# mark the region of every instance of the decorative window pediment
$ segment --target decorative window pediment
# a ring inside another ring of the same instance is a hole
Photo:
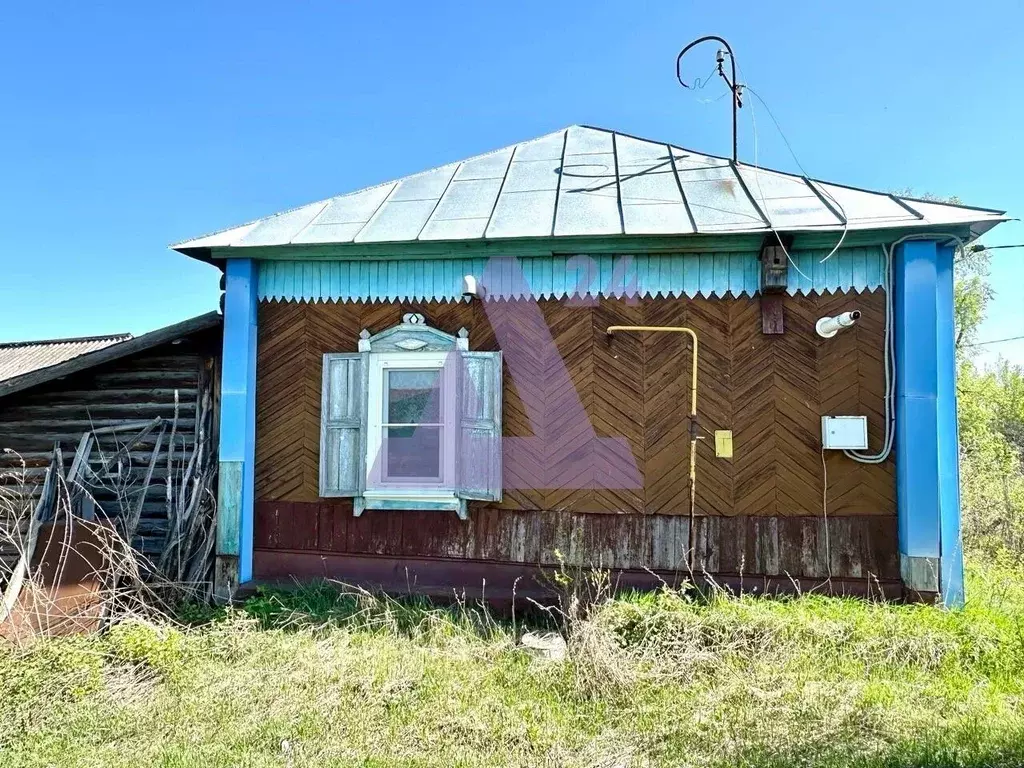
[[[402,323],[372,336],[365,328],[360,334],[358,348],[360,352],[368,352],[377,354],[393,352],[447,352],[453,350],[468,351],[468,331],[464,328],[460,330],[457,337],[426,325],[423,315],[415,313],[406,313],[402,319]]]
[[[426,325],[422,314],[404,314],[402,323],[377,334],[361,331],[357,353],[330,353],[324,356],[322,407],[320,496],[353,496],[356,516],[366,509],[431,509],[455,511],[465,519],[469,499],[501,500],[501,352],[470,352],[466,328],[454,336]]]

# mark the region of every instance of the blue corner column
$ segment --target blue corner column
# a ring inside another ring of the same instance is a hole
[[[964,602],[963,559],[960,532],[960,510],[953,312],[953,248],[930,240],[907,241],[895,249],[893,269],[894,333],[895,348],[896,468],[899,542],[901,574],[905,589],[921,594],[940,593],[945,606],[958,607]]]
[[[218,597],[230,600],[238,585],[252,579],[253,549],[256,348],[257,338],[257,269],[253,259],[229,259],[226,264],[220,410],[219,474],[215,590]]]

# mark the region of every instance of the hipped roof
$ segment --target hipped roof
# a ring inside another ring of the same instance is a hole
[[[482,241],[539,238],[712,235],[758,233],[774,229],[791,232],[822,232],[954,226],[976,237],[1006,218],[1003,211],[943,203],[854,188],[766,169],[596,127],[573,125],[544,136],[379,185],[319,201],[172,246],[183,253],[208,259],[211,249],[243,249],[255,247]]]

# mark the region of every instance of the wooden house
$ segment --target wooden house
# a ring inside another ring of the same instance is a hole
[[[202,428],[199,410],[205,392],[210,399],[208,420],[212,422],[221,346],[221,316],[216,311],[135,337],[130,334],[0,344],[0,466],[0,500],[12,502],[0,505],[0,585],[19,557],[15,526],[25,527],[29,513],[42,488],[56,448],[61,450],[66,480],[78,451],[96,469],[116,454],[118,464],[103,471],[103,482],[88,488],[90,498],[110,517],[118,516],[126,505],[139,514],[137,524],[132,527],[134,547],[150,557],[159,554],[164,547],[168,526],[166,502],[169,432],[154,430],[134,442],[131,438],[159,419],[175,427],[175,468],[193,447]],[[153,482],[126,499],[122,494],[129,483],[147,475]],[[157,451],[161,466],[151,468]]]
[[[543,589],[545,567],[610,568],[618,584],[641,586],[689,578],[760,590],[824,588],[838,593],[941,594],[952,604],[962,597],[952,321],[953,251],[1004,219],[1003,212],[906,198],[785,174],[607,130],[575,125],[546,136],[178,244],[181,253],[223,266],[226,272],[219,491],[218,578],[224,594],[249,581],[325,577],[397,591],[501,597]]]

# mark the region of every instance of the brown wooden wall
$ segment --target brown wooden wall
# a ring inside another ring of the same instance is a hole
[[[422,311],[428,323],[450,333],[469,328],[471,349],[497,349],[494,322],[501,323],[507,362],[509,338],[526,375],[515,382],[506,364],[504,395],[504,435],[525,437],[541,431],[546,452],[535,460],[576,486],[592,484],[572,474],[587,466],[573,450],[600,450],[586,444],[576,422],[562,423],[574,388],[598,437],[622,436],[628,441],[642,478],[642,488],[606,489],[561,487],[506,491],[501,509],[650,514],[687,514],[690,347],[686,336],[673,334],[617,335],[609,342],[604,331],[611,324],[686,325],[696,329],[700,340],[698,416],[703,428],[734,430],[734,458],[717,459],[711,438],[698,443],[696,515],[804,516],[822,513],[823,476],[820,444],[821,414],[868,414],[871,445],[881,442],[884,383],[882,361],[884,294],[876,293],[785,298],[786,333],[778,336],[762,335],[759,300],[747,298],[719,300],[683,299],[606,300],[583,306],[564,301],[540,301],[544,327],[533,325],[513,307],[487,313],[480,303],[260,304],[257,391],[256,499],[267,501],[317,501],[322,354],[354,350],[362,327],[376,333],[399,322],[402,312]],[[893,464],[865,467],[834,452],[827,454],[829,515],[896,515]],[[860,324],[830,340],[819,339],[812,328],[819,317],[854,308],[862,310]],[[518,387],[532,388],[522,394],[542,412],[532,425]],[[569,377],[560,389],[556,369],[564,363]],[[542,336],[549,328],[558,354]]]
[[[808,583],[853,584],[858,591],[899,588],[893,465],[861,466],[834,452],[826,455],[828,520],[822,514],[824,482],[820,438],[820,415],[867,414],[872,447],[882,438],[884,293],[786,297],[786,334],[763,336],[758,299],[674,299],[559,301],[532,303],[409,303],[337,304],[262,303],[258,313],[255,575],[259,578],[322,576],[399,587],[409,582],[428,583],[440,594],[503,578],[512,585],[538,565],[600,566],[643,577],[646,568],[663,574],[683,567],[688,539],[689,347],[687,337],[673,334],[619,335],[608,341],[608,325],[685,325],[695,329],[700,339],[698,415],[703,429],[733,429],[734,458],[716,459],[711,438],[698,444],[696,508],[696,567],[733,581],[751,573],[788,587],[790,576]],[[322,355],[327,352],[354,351],[360,329],[378,332],[395,324],[408,311],[422,312],[430,324],[450,333],[469,328],[471,349],[504,350],[504,435],[543,438],[519,469],[565,479],[561,486],[507,491],[500,505],[471,504],[470,521],[439,513],[373,511],[356,520],[347,500],[318,500],[319,422]],[[589,458],[602,449],[570,414],[577,397],[597,437],[624,437],[642,477],[638,487],[593,488]],[[812,328],[819,317],[855,308],[863,312],[859,325],[826,342]]]
[[[255,576],[269,578],[296,575],[295,571],[312,567],[310,575],[345,580],[359,580],[362,570],[345,561],[365,556],[417,561],[409,570],[422,570],[426,561],[445,561],[454,564],[471,560],[527,566],[600,568],[620,571],[668,573],[688,570],[689,518],[684,515],[614,515],[561,511],[519,511],[483,506],[473,509],[467,522],[451,514],[409,511],[373,511],[353,518],[351,501],[337,499],[321,502],[256,502]],[[696,516],[694,571],[724,577],[760,576],[800,580],[810,587],[830,579],[863,580],[862,593],[883,584],[888,591],[900,580],[895,516],[867,515],[823,518],[818,516]],[[481,586],[463,581],[445,585],[449,588]],[[399,585],[409,576],[398,572],[396,581]]]

